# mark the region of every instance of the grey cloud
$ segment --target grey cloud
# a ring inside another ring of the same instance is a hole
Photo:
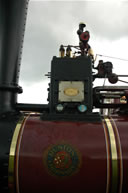
[[[58,52],[60,44],[76,44],[78,41],[76,31],[78,27],[78,23],[82,21],[88,23],[87,27],[95,37],[100,38],[105,38],[110,41],[118,39],[122,37],[128,36],[128,25],[126,24],[128,15],[127,11],[128,9],[128,3],[116,4],[108,4],[101,2],[84,2],[80,1],[76,2],[44,2],[30,2],[29,6],[25,38],[24,44],[23,55],[20,80],[23,82],[36,82],[40,81],[44,79],[44,74],[50,70],[50,65],[53,55],[58,55]]]
[[[63,3],[62,3],[58,5],[56,3],[44,2],[31,2],[29,6],[28,16],[27,21],[25,37],[24,44],[23,55],[21,69],[21,74],[20,79],[22,82],[29,81],[34,81],[32,82],[39,81],[43,79],[44,79],[44,74],[48,72],[50,69],[50,65],[53,55],[58,55],[59,51],[59,46],[63,43],[67,44],[71,41],[68,41],[72,35],[72,26],[71,28],[70,23],[68,20],[68,15],[65,15],[65,11],[63,16],[62,11],[64,7],[63,8]],[[68,9],[67,12],[69,15],[70,12]],[[68,25],[65,25],[67,21]],[[68,32],[69,29],[69,34]]]
[[[116,1],[118,2],[111,2],[107,3],[103,2],[81,2],[79,8],[80,6],[80,9],[75,9],[74,7],[74,13],[75,17],[80,18],[86,20],[92,30],[92,34],[93,33],[97,36],[102,37],[100,38],[105,38],[109,40],[114,40],[118,39],[123,36],[123,37],[126,36],[128,37],[128,27],[127,23],[128,11],[127,13],[128,7],[128,3],[123,3]],[[76,8],[78,7],[78,2],[73,4],[75,5]]]

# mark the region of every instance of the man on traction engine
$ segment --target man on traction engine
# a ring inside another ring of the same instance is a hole
[[[84,29],[86,26],[86,24],[82,23],[79,24],[79,29],[77,31],[78,37],[79,35],[79,40],[80,40],[79,44],[81,51],[81,55],[87,55],[91,56],[93,63],[94,61],[94,56],[93,51],[91,47],[88,43],[90,36],[90,35],[89,31],[86,30],[85,32]]]

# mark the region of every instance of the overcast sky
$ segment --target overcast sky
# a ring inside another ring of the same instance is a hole
[[[50,66],[51,62],[53,56],[59,56],[59,47],[61,44],[68,45],[68,44],[75,45],[79,44],[78,38],[76,33],[78,26],[80,22],[85,22],[87,26],[86,29],[90,31],[91,38],[89,42],[94,51],[94,55],[99,54],[121,58],[128,59],[128,26],[127,22],[128,14],[128,1],[112,1],[93,1],[36,1],[38,0],[33,1],[31,0],[29,3],[28,15],[27,19],[23,53],[21,65],[20,81],[20,85],[23,87],[24,93],[19,96],[19,102],[42,103],[46,103],[47,95],[47,85],[49,80],[44,76],[50,70]],[[98,57],[97,60],[102,59],[105,61],[111,61],[114,66],[114,71],[118,74],[128,74],[128,61],[126,61],[102,57]],[[102,86],[103,81],[101,81]]]

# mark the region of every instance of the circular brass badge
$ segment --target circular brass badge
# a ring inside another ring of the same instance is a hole
[[[81,163],[81,157],[77,150],[72,147],[71,145],[67,144],[57,144],[50,147],[46,150],[44,159],[45,163],[45,165],[47,168],[47,169],[52,175],[60,177],[70,176],[74,174],[79,170]]]

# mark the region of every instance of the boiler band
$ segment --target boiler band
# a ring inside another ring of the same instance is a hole
[[[123,117],[103,117],[101,122],[97,123],[80,122],[42,121],[38,115],[29,115],[29,116],[22,118],[17,125],[11,142],[9,161],[9,172],[8,181],[10,190],[17,193],[22,192],[26,193],[29,192],[51,192],[49,191],[58,192],[79,192],[83,192],[83,190],[88,193],[96,192],[107,193],[123,193],[128,192],[128,183],[127,185],[128,177],[128,141],[127,120]]]

